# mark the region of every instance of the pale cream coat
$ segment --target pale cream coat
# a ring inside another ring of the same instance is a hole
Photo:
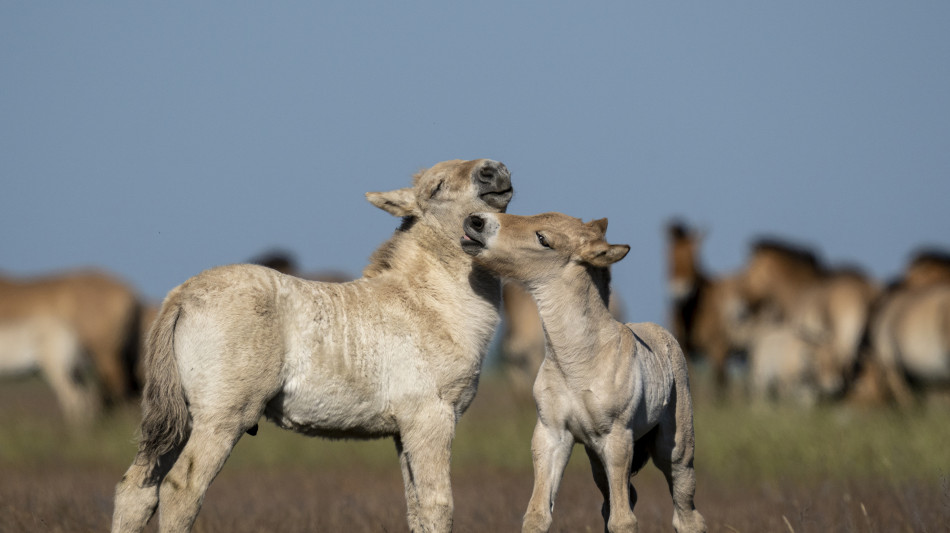
[[[488,160],[443,162],[415,176],[413,187],[366,195],[373,204],[404,220],[392,238],[376,251],[362,278],[348,283],[322,283],[295,278],[261,266],[239,265],[216,268],[197,275],[169,293],[150,334],[141,445],[138,456],[117,488],[113,531],[140,531],[158,506],[160,531],[187,531],[192,527],[206,489],[243,433],[255,431],[261,415],[290,430],[333,438],[394,437],[403,472],[410,528],[414,531],[450,531],[453,505],[449,472],[451,446],[456,422],[475,395],[482,361],[498,320],[500,280],[474,265],[458,244],[464,216],[475,210],[504,211],[512,195],[510,174],[503,164]]]

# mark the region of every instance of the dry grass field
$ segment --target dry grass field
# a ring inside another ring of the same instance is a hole
[[[950,406],[934,401],[910,412],[835,406],[809,411],[748,406],[742,400],[712,402],[702,375],[693,382],[696,407],[698,492],[696,501],[712,532],[946,532],[950,528]],[[209,492],[195,528],[197,532],[320,531],[406,532],[402,487],[392,442],[334,442],[297,436],[263,422],[257,437],[244,437]],[[51,394],[39,379],[0,382],[0,532],[79,532],[108,530],[113,488],[133,456],[138,412],[134,406],[118,410],[84,434],[71,434],[63,428]],[[456,532],[520,531],[520,519],[530,495],[532,481],[529,442],[534,420],[533,406],[512,396],[502,379],[486,377],[474,403],[459,425],[452,458]],[[577,448],[564,478],[555,509],[554,531],[601,531],[600,500],[582,450]],[[640,496],[636,509],[642,531],[672,531],[669,495],[661,475],[650,465],[633,480]]]

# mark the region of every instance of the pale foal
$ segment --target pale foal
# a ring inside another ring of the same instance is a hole
[[[630,246],[608,244],[605,240],[606,218],[588,223],[556,212],[527,217],[478,212],[466,218],[462,246],[479,264],[506,278],[521,281],[537,301],[546,336],[546,354],[533,387],[539,415],[532,442],[535,478],[533,491],[523,524],[523,531],[547,531],[551,525],[553,505],[561,476],[576,441],[585,445],[596,483],[605,498],[602,510],[608,532],[637,531],[637,521],[632,510],[637,498],[629,479],[651,458],[668,480],[674,507],[673,525],[677,532],[705,532],[704,519],[694,507],[695,477],[693,466],[694,436],[687,368],[684,355],[672,334],[654,323],[623,324],[613,319],[608,310],[610,265],[626,256]]]
[[[409,527],[412,531],[445,532],[452,530],[453,503],[450,479],[450,457],[456,422],[475,396],[481,365],[499,318],[501,287],[497,277],[475,264],[457,245],[464,217],[474,211],[503,211],[512,197],[510,174],[504,164],[485,160],[443,162],[416,175],[411,187],[366,195],[372,204],[403,220],[392,238],[376,250],[362,278],[342,284],[308,281],[255,265],[234,265],[207,270],[169,292],[148,337],[141,441],[137,457],[117,487],[112,532],[141,532],[157,508],[161,532],[178,532],[191,530],[207,489],[244,433],[254,433],[262,415],[281,427],[309,435],[337,438],[394,438],[403,474]]]

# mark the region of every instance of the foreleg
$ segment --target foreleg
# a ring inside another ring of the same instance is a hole
[[[422,525],[419,520],[419,504],[418,495],[415,488],[414,477],[410,463],[409,455],[404,448],[401,438],[398,435],[395,439],[396,447],[400,462],[404,486],[407,509],[407,517],[410,531],[422,531]]]
[[[601,512],[605,525],[605,531],[610,512],[610,502],[609,485],[606,471],[600,458],[594,450],[588,446],[585,446],[585,450],[588,456],[591,467],[594,480],[603,497]]]
[[[606,476],[608,481],[610,506],[607,521],[607,531],[613,533],[620,532],[637,531],[637,521],[632,508],[635,497],[630,480],[634,455],[634,442],[632,432],[628,428],[616,429],[604,437],[602,450],[599,454],[606,470]]]
[[[400,457],[406,490],[407,506],[409,526],[413,532],[438,533],[451,532],[453,523],[453,503],[450,472],[451,444],[454,436],[455,416],[450,407],[417,412],[401,425],[401,434],[397,442],[401,442]]]
[[[534,470],[534,484],[531,498],[523,522],[522,532],[546,532],[551,527],[553,506],[564,469],[570,457],[574,442],[573,436],[565,428],[552,428],[544,425],[540,419],[535,428],[532,440],[532,451]]]

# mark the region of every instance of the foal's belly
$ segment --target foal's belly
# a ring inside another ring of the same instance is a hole
[[[397,434],[395,418],[376,394],[368,393],[364,390],[344,383],[323,383],[319,390],[290,390],[286,388],[268,403],[265,409],[265,416],[282,428],[309,435],[333,438],[378,438]]]

